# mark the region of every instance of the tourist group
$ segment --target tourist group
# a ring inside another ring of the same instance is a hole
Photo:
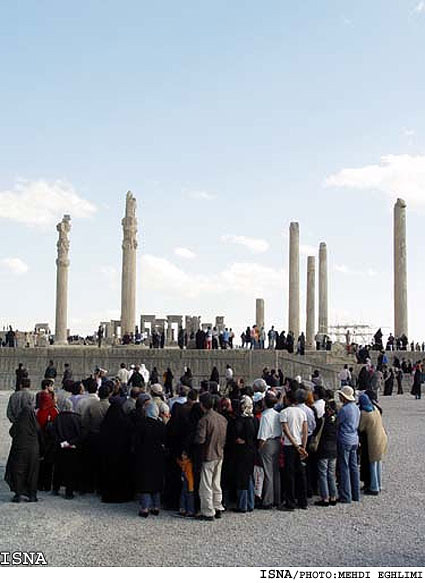
[[[158,515],[161,509],[172,510],[179,516],[211,521],[221,518],[225,510],[242,513],[275,509],[290,512],[307,509],[311,506],[328,507],[360,501],[361,494],[378,496],[382,486],[382,460],[388,448],[377,392],[371,386],[358,392],[350,386],[348,373],[336,389],[325,388],[318,372],[309,380],[285,378],[282,371],[264,369],[262,376],[249,385],[234,377],[232,367],[228,364],[223,384],[215,366],[210,377],[197,385],[189,368],[176,383],[169,367],[160,378],[155,367],[150,374],[144,365],[127,368],[123,362],[114,377],[99,367],[86,380],[75,381],[70,367],[66,365],[60,388],[55,388],[57,370],[50,360],[40,391],[34,394],[28,374],[22,364],[18,367],[16,389],[9,399],[7,412],[12,440],[5,477],[14,495],[12,501],[16,503],[26,500],[37,502],[38,490],[58,496],[64,486],[65,499],[94,492],[106,503],[138,501],[138,515],[143,518]]]

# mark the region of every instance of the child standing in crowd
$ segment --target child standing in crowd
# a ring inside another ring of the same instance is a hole
[[[179,515],[186,517],[192,517],[195,515],[194,502],[194,488],[193,465],[185,450],[181,455],[177,460],[177,462],[181,469],[181,474],[182,486],[180,500],[180,506]]]

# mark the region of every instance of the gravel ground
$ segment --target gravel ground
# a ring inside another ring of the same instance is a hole
[[[41,493],[39,504],[11,504],[11,495],[5,482],[0,480],[0,551],[31,550],[43,551],[50,566],[321,566],[406,566],[417,567],[425,565],[425,488],[423,478],[425,439],[424,427],[425,399],[417,402],[409,395],[382,398],[385,425],[390,439],[389,453],[384,463],[384,490],[379,497],[366,497],[359,503],[328,508],[311,507],[306,511],[298,511],[289,514],[275,511],[256,511],[248,515],[226,513],[222,520],[206,523],[176,517],[170,512],[164,512],[157,518],[139,519],[135,503],[104,505],[94,496],[77,497],[71,501]],[[0,472],[3,477],[10,441],[8,434],[9,423],[4,413],[10,392],[0,392]]]

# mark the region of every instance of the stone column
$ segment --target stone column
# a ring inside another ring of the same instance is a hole
[[[122,259],[122,277],[121,300],[121,335],[135,333],[136,315],[136,261],[137,239],[136,199],[129,190],[126,196],[126,207],[125,216],[122,221],[123,231],[123,239],[122,248],[123,252]]]
[[[264,318],[264,299],[262,299],[258,298],[257,300],[256,298],[256,317],[255,321],[257,326],[259,330],[265,325]]]
[[[396,338],[404,334],[408,337],[408,318],[407,295],[407,256],[406,233],[406,205],[405,201],[398,198],[394,208],[394,334]]]
[[[306,302],[306,349],[310,350],[314,348],[315,344],[314,342],[315,330],[315,256],[307,256],[307,279]]]
[[[70,263],[68,255],[69,251],[69,235],[71,227],[69,215],[64,215],[63,219],[56,227],[59,234],[59,238],[57,244],[58,253],[56,262],[57,268],[56,303],[55,336],[55,345],[61,345],[67,344],[67,315],[68,293],[68,272]]]
[[[300,295],[299,274],[299,226],[298,222],[290,222],[290,228],[289,251],[289,306],[288,331],[293,331],[295,343],[296,344],[299,334]]]
[[[321,241],[319,248],[319,334],[328,334],[328,284],[327,261],[327,244]]]

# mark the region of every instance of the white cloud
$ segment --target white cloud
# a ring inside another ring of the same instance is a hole
[[[415,7],[414,9],[413,7],[412,13],[421,14],[421,13],[425,13],[425,1],[423,0],[421,0]]]
[[[241,245],[247,248],[254,253],[262,253],[268,250],[269,246],[268,242],[263,239],[259,239],[248,237],[241,235],[221,235],[221,242],[227,242],[236,244]]]
[[[95,205],[79,196],[72,185],[61,181],[49,182],[42,180],[32,181],[18,180],[11,190],[0,191],[0,218],[2,218],[32,226],[45,227],[53,225],[61,219],[63,214],[70,214],[72,218],[86,218],[92,216],[96,210]]]
[[[19,258],[13,257],[8,258],[3,258],[0,262],[3,267],[12,273],[16,275],[22,275],[28,272],[29,268],[25,262]]]
[[[188,273],[175,265],[167,259],[146,254],[141,257],[141,271],[144,275],[142,280],[149,283],[149,288],[155,290],[162,291],[187,298],[194,298],[210,294],[214,295],[234,292],[251,296],[255,294],[261,294],[283,286],[283,271],[275,269],[254,263],[233,263],[218,273],[209,275]]]
[[[174,250],[174,254],[179,257],[190,260],[196,258],[196,253],[195,253],[191,250],[187,248],[181,247],[176,247]]]
[[[367,269],[363,271],[361,270],[355,270],[351,268],[344,264],[338,265],[337,263],[334,267],[334,271],[347,275],[352,276],[363,276],[374,277],[378,274],[377,273],[374,269],[370,268]]]
[[[415,130],[406,128],[403,128],[403,135],[407,137],[413,137],[415,134]]]
[[[332,187],[345,187],[363,190],[368,189],[374,189],[382,192],[393,199],[400,196],[414,206],[423,206],[425,202],[425,155],[388,155],[382,156],[380,165],[370,165],[359,168],[346,168],[333,175],[328,176],[325,180],[325,186]]]
[[[199,200],[210,201],[216,199],[216,195],[212,193],[202,190],[193,190],[193,191],[184,189],[183,191],[186,196],[194,200]]]

